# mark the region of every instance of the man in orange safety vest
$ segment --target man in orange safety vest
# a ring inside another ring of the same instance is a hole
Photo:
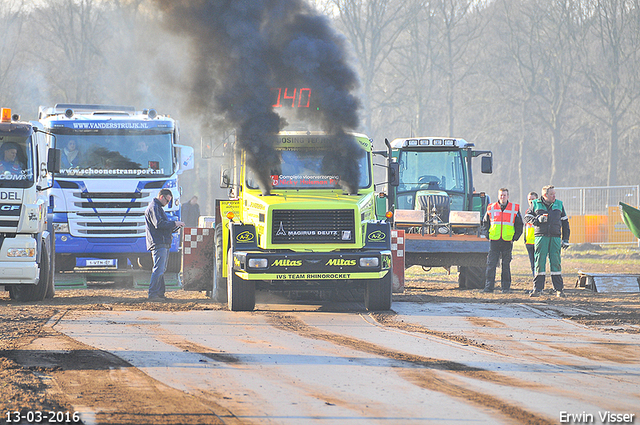
[[[498,261],[502,259],[501,274],[501,288],[503,293],[509,293],[511,289],[511,279],[510,264],[512,257],[513,242],[518,240],[523,231],[523,221],[520,212],[519,204],[515,204],[508,201],[509,196],[509,192],[507,188],[500,188],[498,194],[498,201],[489,205],[483,221],[484,228],[488,231],[490,242],[490,248],[487,259],[486,278],[484,292],[490,293],[494,292],[496,270]]]

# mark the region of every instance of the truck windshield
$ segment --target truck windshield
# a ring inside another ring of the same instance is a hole
[[[61,150],[61,169],[58,177],[73,176],[107,178],[138,177],[144,176],[163,177],[171,176],[173,172],[172,135],[165,133],[137,134],[61,134],[56,136],[56,147]]]
[[[322,150],[302,149],[291,148],[279,150],[281,160],[280,169],[271,171],[273,190],[284,189],[331,189],[339,187],[340,177],[336,175],[328,175],[323,171],[324,167],[325,155]],[[358,188],[367,188],[371,185],[370,154],[368,152],[357,160],[359,172]],[[247,186],[253,189],[259,189],[253,173],[249,171],[247,175]]]
[[[463,161],[460,150],[455,151],[401,151],[399,156],[400,172],[400,184],[398,188],[398,192],[404,192],[422,190],[442,190],[463,193],[465,184]]]
[[[24,188],[29,187],[33,184],[34,180],[32,146],[30,134],[18,134],[6,133],[0,130],[0,187]]]

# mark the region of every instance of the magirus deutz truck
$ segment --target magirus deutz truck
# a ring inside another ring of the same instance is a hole
[[[55,135],[55,146],[61,150],[61,169],[51,193],[54,201],[53,220],[56,236],[56,285],[68,286],[85,285],[88,278],[97,280],[119,278],[129,281],[138,274],[132,272],[133,267],[142,272],[152,266],[150,253],[146,250],[144,210],[161,189],[166,188],[173,192],[173,200],[165,209],[170,219],[178,220],[180,212],[180,189],[178,178],[183,171],[193,168],[193,147],[179,145],[179,131],[177,122],[169,116],[159,114],[153,108],[140,111],[131,106],[68,104],[57,104],[52,107],[40,106],[39,111],[39,122],[46,131]],[[167,271],[177,278],[181,263],[179,234],[175,233],[172,241]],[[148,277],[142,276],[139,281],[148,283]]]
[[[252,171],[247,165],[246,152],[240,149],[236,141],[227,144],[221,177],[223,186],[230,189],[230,200],[216,200],[214,292],[220,297],[226,297],[229,309],[233,311],[254,310],[256,289],[294,291],[339,288],[364,288],[364,305],[370,310],[386,310],[390,308],[392,297],[392,264],[390,246],[390,224],[376,218],[374,187],[372,176],[372,143],[366,136],[359,134],[350,135],[362,150],[362,156],[357,161],[359,176],[356,193],[348,194],[341,188],[339,176],[327,174],[323,169],[323,160],[328,149],[340,148],[333,141],[331,135],[319,132],[285,132],[268,136],[282,161],[271,172],[272,189],[269,194],[263,194]]]
[[[388,190],[385,198],[379,197],[378,202],[393,211],[394,228],[404,230],[404,259],[406,268],[416,265],[426,268],[443,267],[449,270],[453,265],[459,268],[459,287],[464,288],[484,287],[485,271],[490,242],[482,232],[481,222],[490,199],[485,193],[474,191],[472,164],[474,158],[481,157],[481,173],[492,173],[492,151],[473,150],[474,144],[460,138],[444,137],[412,137],[395,139],[391,142],[386,141],[387,151],[375,152],[387,156],[388,172]]]
[[[55,291],[53,278],[54,264],[54,236],[51,219],[48,213],[50,204],[49,193],[53,173],[57,171],[56,159],[60,154],[48,147],[45,135],[29,122],[20,121],[19,115],[12,115],[11,109],[2,107],[0,125],[0,286],[9,291],[10,298],[20,301],[40,301],[45,298],[53,298]]]

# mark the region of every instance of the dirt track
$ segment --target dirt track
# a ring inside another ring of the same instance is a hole
[[[37,305],[11,302],[6,293],[0,293],[0,412],[4,415],[0,421],[5,424],[7,411],[73,411],[71,406],[114,405],[108,421],[100,417],[96,423],[233,423],[239,420],[218,401],[224,400],[225,394],[201,393],[194,397],[164,385],[132,367],[122,367],[124,360],[60,334],[45,324],[53,317],[59,318],[66,312],[82,310],[95,311],[130,311],[135,310],[168,311],[217,310],[225,307],[207,299],[204,294],[179,291],[168,293],[172,300],[165,303],[148,303],[143,291],[127,290],[92,289],[88,290],[58,291],[55,299]],[[573,265],[570,257],[564,261],[566,287],[570,296],[564,300],[549,296],[531,300],[524,292],[529,286],[524,256],[516,256],[514,262],[514,293],[506,295],[457,290],[455,277],[440,273],[425,273],[409,271],[406,294],[394,296],[394,302],[519,304],[545,306],[566,317],[600,332],[632,334],[640,334],[640,298],[638,293],[596,294],[586,290],[573,288],[576,269],[589,271],[585,264]],[[396,320],[393,314],[380,314],[373,317],[382,326],[410,332],[420,332],[443,339],[490,350],[493,343],[435,327],[427,327]],[[313,335],[306,325],[274,313],[271,320],[277,326]],[[356,349],[370,352],[372,348],[345,337],[344,344]],[[55,341],[57,349],[36,350],[40,340]],[[636,266],[632,264],[611,269],[629,272]],[[490,319],[478,317],[475,324],[491,325]],[[425,374],[417,385],[429,385],[429,379]],[[543,419],[534,417],[528,423],[544,423]],[[474,395],[468,392],[457,397],[473,399]],[[602,264],[596,264],[597,271],[606,271]],[[519,417],[517,411],[511,418]],[[323,332],[316,337],[324,338]],[[454,386],[451,391],[461,390]]]

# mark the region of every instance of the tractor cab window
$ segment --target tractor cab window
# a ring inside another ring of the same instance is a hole
[[[448,195],[452,209],[462,209],[464,204],[466,173],[464,165],[464,160],[459,150],[451,151],[440,150],[436,151],[401,151],[398,160],[400,167],[399,177],[400,181],[397,192],[398,203],[397,207],[401,209],[411,209],[418,208],[418,199],[422,196],[438,193]]]
[[[400,183],[398,188],[398,192],[404,192],[422,190],[435,190],[451,192],[464,192],[465,188],[465,176],[462,157],[460,151],[402,151],[399,156],[400,170]]]

